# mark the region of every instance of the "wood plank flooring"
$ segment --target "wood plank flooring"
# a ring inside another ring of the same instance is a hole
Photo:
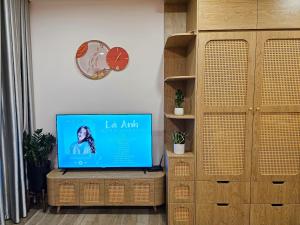
[[[21,225],[166,225],[166,219],[164,207],[158,207],[157,212],[154,212],[153,208],[139,207],[124,207],[120,208],[110,207],[95,207],[91,208],[87,207],[86,208],[72,207],[63,207],[58,215],[55,208],[49,208],[45,214],[42,210],[34,210],[29,213],[29,217],[22,220]],[[12,222],[7,221],[6,225],[12,225]]]

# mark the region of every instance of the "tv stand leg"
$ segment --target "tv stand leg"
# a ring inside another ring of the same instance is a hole
[[[57,207],[56,213],[59,213],[61,208],[62,207],[58,206]]]

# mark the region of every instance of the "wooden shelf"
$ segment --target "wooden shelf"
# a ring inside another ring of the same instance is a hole
[[[189,0],[165,0],[165,4],[178,4],[179,3],[184,4],[189,2]]]
[[[166,150],[167,157],[178,158],[189,158],[194,157],[194,153],[192,152],[185,152],[184,154],[178,155],[180,154],[175,154],[175,153],[169,150]]]
[[[174,34],[169,36],[165,44],[165,48],[180,48],[187,47],[191,41],[195,39],[196,35],[193,33],[177,33],[179,34]]]
[[[170,76],[164,79],[166,80],[163,81],[167,82],[172,81],[185,80],[194,79],[197,77],[195,76]]]
[[[187,115],[179,116],[172,114],[165,113],[165,117],[171,119],[195,119],[195,116],[193,115]]]

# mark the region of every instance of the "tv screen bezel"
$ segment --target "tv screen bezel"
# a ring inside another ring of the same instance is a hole
[[[145,170],[153,167],[153,123],[152,119],[153,119],[152,113],[103,113],[99,114],[95,113],[90,113],[92,114],[56,114],[56,143],[57,149],[56,153],[57,161],[57,165],[58,169],[65,170],[141,170]],[[57,120],[58,116],[78,116],[82,115],[84,116],[111,115],[125,115],[123,116],[130,115],[150,115],[151,129],[151,160],[152,166],[146,167],[60,167],[59,160],[59,154],[58,137]]]

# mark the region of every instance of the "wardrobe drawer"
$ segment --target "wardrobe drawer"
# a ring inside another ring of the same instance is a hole
[[[251,199],[252,203],[281,203],[300,204],[300,183],[298,182],[282,181],[269,181],[265,182],[252,182],[251,193]]]
[[[180,159],[176,158],[169,158],[169,168],[168,175],[169,175],[168,179],[173,180],[194,180],[194,160],[191,158],[184,158]]]
[[[251,225],[300,225],[300,204],[296,205],[296,204],[287,205],[283,204],[271,205],[273,204],[255,204],[251,205],[251,214],[250,218],[251,222]]]
[[[105,180],[105,205],[127,205],[129,202],[129,192],[130,182],[129,180],[125,180],[115,179],[117,180],[111,179],[107,179],[109,180]]]
[[[171,181],[169,182],[168,191],[168,201],[172,203],[190,203],[194,202],[194,181]]]
[[[242,203],[247,204],[245,203],[250,203],[250,182],[242,182],[222,181],[196,181],[196,202],[199,203]]]
[[[56,205],[61,206],[67,206],[78,205],[79,203],[79,181],[74,179],[69,179],[67,180],[57,181],[56,186]]]
[[[194,204],[180,204],[172,203],[167,206],[169,207],[168,210],[169,210],[168,215],[168,225],[193,225],[194,223]]]
[[[154,180],[140,179],[136,179],[138,180],[132,180],[130,186],[130,204],[133,205],[154,205]]]
[[[248,225],[250,224],[249,219],[250,209],[250,205],[248,204],[196,204],[196,224],[199,225]],[[270,225],[272,224],[267,224]]]
[[[82,179],[84,180],[80,180],[80,205],[103,205],[104,203],[104,180],[98,179],[92,179],[94,180],[88,179],[86,180]]]

